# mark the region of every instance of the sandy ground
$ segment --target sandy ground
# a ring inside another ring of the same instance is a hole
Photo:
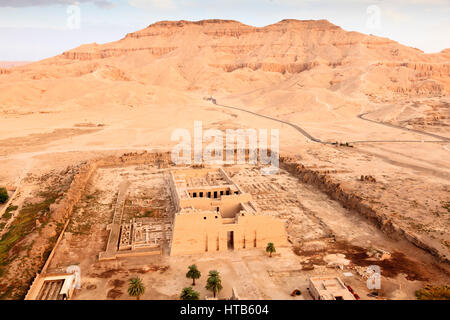
[[[186,113],[181,106],[162,108],[158,114],[161,120],[157,122],[153,108],[140,107],[127,112],[127,120],[119,119],[119,113],[101,114],[102,121],[94,121],[101,115],[85,113],[82,119],[67,116],[73,129],[60,130],[55,126],[44,129],[32,127],[37,123],[53,123],[50,115],[29,115],[20,117],[24,132],[34,133],[41,132],[38,139],[22,136],[13,140],[16,147],[7,145],[1,149],[0,163],[9,170],[1,172],[1,184],[18,186],[24,198],[30,188],[21,182],[27,173],[41,175],[53,170],[63,170],[69,165],[75,165],[92,158],[109,154],[116,154],[136,150],[169,150],[174,143],[169,140],[171,131],[178,126],[165,124],[163,120],[169,118],[175,123],[182,123],[181,128],[192,130],[194,120],[203,120],[204,128],[233,128],[246,127],[280,129],[280,151],[299,157],[303,164],[317,170],[328,171],[336,179],[352,189],[359,191],[361,195],[410,230],[427,237],[432,245],[448,252],[449,230],[447,215],[443,205],[449,198],[449,176],[450,166],[447,160],[450,144],[434,143],[373,143],[355,144],[353,148],[340,148],[320,145],[309,141],[289,126],[241,112],[226,110],[202,101],[190,108],[195,111]],[[345,128],[341,126],[331,130],[331,126],[304,122],[297,122],[324,140],[333,131],[340,131],[341,136],[349,136],[356,140],[371,139],[376,135],[383,139],[390,137],[394,139],[421,139],[420,135],[401,131],[393,128],[378,128],[376,124],[368,124],[356,118]],[[376,184],[359,182],[360,175],[371,175],[377,180]],[[180,287],[165,296],[155,293],[146,298],[176,297]],[[101,127],[76,127],[77,123],[103,123]],[[413,289],[422,284],[411,285],[411,291],[398,293],[399,297],[403,295],[413,299]],[[345,235],[352,242],[356,236],[348,228]],[[364,222],[361,234],[369,234],[370,226]],[[94,262],[100,248],[95,248],[89,261]],[[0,121],[11,126],[15,120],[2,118]],[[276,289],[265,298],[280,298],[284,295],[275,295]],[[363,127],[366,133],[357,135],[356,125]],[[303,207],[308,207],[308,201],[300,197]],[[300,283],[306,284],[307,276],[300,276]],[[309,228],[306,222],[299,230]],[[390,244],[388,249],[394,249],[398,245]],[[332,210],[339,210],[339,205],[335,204]],[[24,200],[19,199],[14,205],[19,205]],[[98,235],[105,235],[102,227]],[[327,198],[323,196],[320,200],[326,203]],[[321,202],[312,207],[323,207]],[[14,135],[13,131],[8,131],[8,135]],[[297,267],[294,259],[292,267]],[[124,274],[122,281],[128,280]],[[280,291],[284,285],[278,285]],[[337,220],[333,218],[330,223]]]
[[[448,50],[430,56],[383,38],[347,32],[325,21],[307,22],[286,21],[257,30],[232,22],[215,21],[196,24],[157,24],[114,43],[83,46],[60,56],[0,72],[0,168],[0,185],[17,189],[17,197],[12,203],[20,208],[25,199],[36,197],[40,187],[37,179],[50,173],[62,171],[96,157],[138,150],[171,150],[176,143],[170,139],[173,130],[183,128],[193,132],[194,121],[202,121],[204,129],[280,129],[280,151],[296,158],[306,167],[324,172],[402,227],[420,238],[444,257],[450,258],[449,208],[450,190],[450,153]],[[337,203],[332,204],[317,190],[305,191],[297,197],[296,211],[300,217],[305,209],[313,210],[318,218],[327,219],[329,227],[338,234],[339,228],[332,213],[343,211]],[[324,142],[348,142],[354,147],[340,147],[313,142],[287,124],[242,111],[221,107],[203,99],[211,95],[220,103],[295,124]],[[440,135],[448,140],[367,121],[357,116],[364,113],[371,119]],[[408,256],[419,254],[397,242],[384,244],[391,249],[407,250]],[[346,240],[357,241],[358,235],[348,227],[340,231]],[[360,234],[373,233],[371,225],[361,221]],[[101,227],[95,237],[103,237],[103,217],[98,217]],[[360,176],[372,176],[376,182],[361,181]],[[92,250],[92,262],[100,247]],[[301,230],[309,228],[307,224],[296,226]],[[330,207],[325,211],[317,210],[325,205]],[[448,264],[435,262],[445,268]]]

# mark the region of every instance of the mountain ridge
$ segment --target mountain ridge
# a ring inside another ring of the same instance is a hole
[[[256,102],[272,101],[273,97],[283,96],[283,103],[290,105],[297,101],[299,111],[309,108],[301,103],[317,104],[315,98],[310,97],[316,89],[328,93],[320,100],[330,105],[343,96],[352,99],[359,99],[361,104],[377,99],[393,99],[398,96],[434,96],[445,95],[450,92],[450,49],[434,54],[427,54],[417,49],[402,45],[390,39],[345,30],[326,20],[303,20],[287,19],[262,27],[249,26],[234,20],[209,19],[197,21],[162,21],[154,23],[145,28],[129,34],[119,40],[103,44],[85,44],[56,56],[20,67],[0,70],[1,86],[6,92],[11,85],[20,84],[24,92],[5,100],[5,105],[11,107],[17,104],[32,105],[37,96],[29,97],[27,93],[35,92],[36,87],[47,95],[61,86],[61,80],[70,83],[77,81],[76,88],[83,81],[91,84],[82,91],[108,86],[124,87],[128,93],[130,85],[151,87],[155,86],[177,91],[182,97],[186,93],[203,96],[213,94],[238,96],[250,92],[256,87],[265,88],[264,95],[251,97]],[[65,91],[51,95],[58,98],[52,103],[59,104],[73,98],[72,94]],[[98,96],[98,92],[93,91],[91,96]]]

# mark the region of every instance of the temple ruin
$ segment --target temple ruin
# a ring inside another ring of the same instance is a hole
[[[287,239],[283,222],[271,216],[261,215],[252,199],[251,195],[242,191],[240,187],[230,178],[222,168],[196,169],[174,170],[170,172],[170,185],[172,197],[175,202],[176,209],[170,254],[175,255],[254,248],[265,248],[268,242],[272,242],[278,247],[287,246]]]

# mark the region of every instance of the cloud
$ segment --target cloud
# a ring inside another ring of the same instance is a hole
[[[114,6],[114,3],[108,0],[76,0],[78,1],[72,0],[0,0],[0,7],[28,7],[39,6],[62,5],[69,5],[77,3],[92,3],[100,7],[105,8],[109,8]]]

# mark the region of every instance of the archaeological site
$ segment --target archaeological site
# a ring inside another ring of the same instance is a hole
[[[303,316],[303,306],[347,316],[367,313],[367,302],[384,309],[387,300],[416,300],[401,308],[411,310],[423,300],[450,300],[450,8],[448,0],[440,1],[280,1],[82,0],[0,1],[0,300],[19,300],[45,307],[57,316],[86,309],[78,307],[87,301],[107,300],[108,308],[94,306],[92,313],[120,309],[127,312],[140,305],[147,311],[132,313],[140,317],[162,312],[167,319],[221,318],[265,315],[269,319],[285,319],[279,313],[289,310],[296,317]],[[358,314],[342,299],[363,310]]]

